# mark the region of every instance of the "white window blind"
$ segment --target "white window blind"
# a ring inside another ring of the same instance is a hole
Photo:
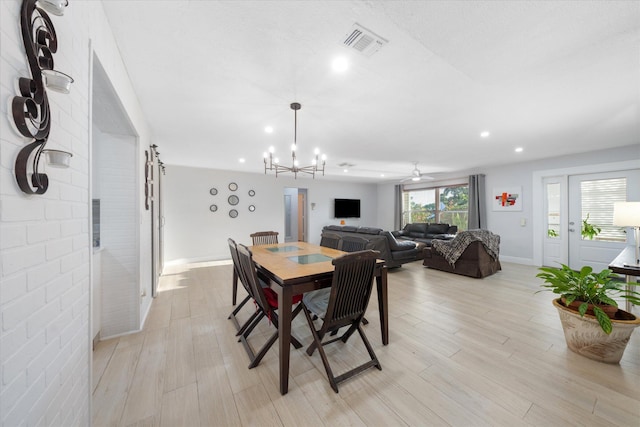
[[[626,241],[626,236],[623,228],[613,225],[613,208],[614,202],[626,202],[627,186],[626,178],[616,178],[614,179],[606,179],[587,181],[581,181],[581,219],[585,220],[589,214],[588,223],[601,228],[601,232],[593,239],[597,240],[618,241]]]

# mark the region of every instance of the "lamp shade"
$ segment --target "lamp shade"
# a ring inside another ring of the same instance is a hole
[[[636,227],[640,226],[640,202],[615,202],[614,204],[613,225],[627,227]]]

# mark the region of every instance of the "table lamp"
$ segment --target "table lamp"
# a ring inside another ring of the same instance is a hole
[[[627,265],[631,267],[640,267],[640,250],[639,246],[640,242],[640,202],[615,202],[614,206],[613,225],[625,227],[632,227],[634,230],[634,245],[635,253],[634,260],[635,264]]]

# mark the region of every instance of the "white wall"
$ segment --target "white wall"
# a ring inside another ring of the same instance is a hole
[[[239,243],[252,244],[248,234],[256,231],[271,230],[280,232],[280,241],[284,241],[284,206],[283,197],[285,187],[308,188],[308,230],[310,243],[319,243],[322,226],[340,223],[333,216],[333,198],[361,198],[361,219],[346,219],[347,225],[366,226],[377,226],[377,186],[373,184],[360,184],[331,181],[322,176],[316,179],[302,178],[294,179],[287,177],[259,174],[235,172],[167,165],[163,183],[165,210],[165,262],[174,263],[224,259],[229,259],[227,238],[231,237]],[[240,202],[237,206],[230,206],[226,200],[231,193],[238,195]],[[236,219],[229,218],[228,213],[233,207],[240,213]],[[238,183],[238,190],[233,192],[228,189],[229,182]],[[212,213],[209,209],[209,205],[216,203],[219,211]],[[219,191],[215,197],[208,192],[213,186]],[[247,207],[252,204],[256,206],[255,212],[249,212]],[[252,188],[256,194],[250,198],[247,193]],[[310,204],[315,202],[315,209],[311,209]]]
[[[52,126],[47,147],[71,151],[73,155],[70,169],[46,169],[50,182],[48,193],[38,196],[27,196],[18,189],[13,173],[15,157],[27,141],[14,131],[8,108],[16,93],[15,86],[18,76],[29,76],[19,23],[21,0],[0,0],[0,321],[0,422],[2,426],[61,425],[90,425],[91,335],[89,309],[90,260],[91,240],[89,225],[90,142],[91,57],[93,48],[101,60],[140,137],[140,146],[149,145],[149,133],[103,11],[101,2],[87,1],[71,2],[63,17],[51,16],[58,38],[58,51],[54,56],[56,68],[75,78],[70,95],[49,92]],[[141,280],[150,283],[150,249],[145,257],[141,251]],[[149,218],[142,216],[141,245],[150,241],[150,233],[144,234]],[[141,312],[145,312],[150,303],[149,299],[141,302]],[[143,188],[139,185],[138,200],[142,203]],[[140,164],[139,177],[144,173]]]

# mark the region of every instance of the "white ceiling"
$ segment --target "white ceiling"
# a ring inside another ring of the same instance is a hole
[[[106,0],[103,5],[164,163],[251,172],[263,171],[262,154],[272,144],[285,164],[289,164],[294,116],[288,105],[295,100],[303,105],[298,114],[298,153],[303,164],[316,146],[328,155],[327,175],[344,177],[340,162],[352,163],[348,176],[366,180],[397,179],[410,175],[415,160],[423,174],[443,173],[640,143],[640,2],[634,1],[258,1],[183,1]],[[341,43],[356,22],[389,41],[369,58]],[[337,56],[346,56],[350,68],[340,75],[332,71],[330,63]],[[478,137],[483,129],[492,132],[488,139]],[[274,126],[273,134],[263,132],[266,125]],[[523,147],[523,153],[514,153],[515,147]]]

